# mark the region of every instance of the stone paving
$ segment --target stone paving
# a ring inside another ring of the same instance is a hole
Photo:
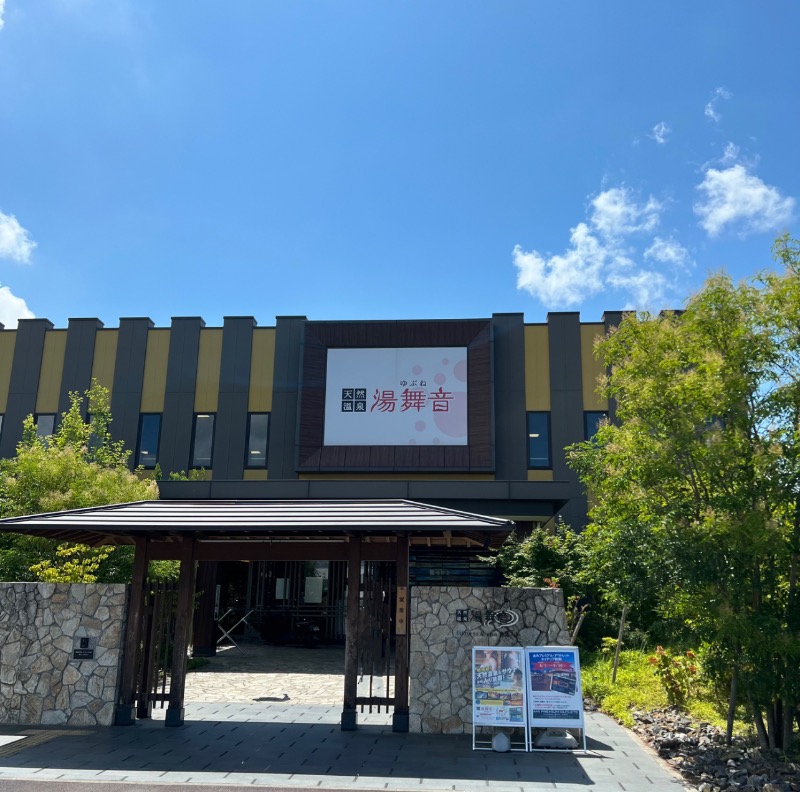
[[[208,659],[208,664],[187,674],[185,702],[216,702],[249,703],[262,700],[307,705],[324,705],[341,707],[343,695],[344,646],[319,646],[311,648],[266,645],[254,642],[241,642],[238,648],[231,646],[222,647],[216,656]],[[383,696],[385,683],[376,679],[373,683],[373,695]],[[358,695],[368,695],[368,680],[359,681]]]
[[[187,701],[185,725],[166,729],[162,710],[156,710],[153,719],[125,727],[80,729],[0,726],[0,790],[7,779],[35,781],[46,792],[48,781],[197,785],[248,785],[295,788],[347,789],[438,792],[442,790],[473,792],[490,788],[492,792],[579,792],[591,787],[594,792],[681,792],[682,781],[631,733],[600,713],[587,713],[588,752],[504,753],[473,751],[470,735],[393,734],[390,713],[360,713],[358,732],[341,732],[340,726],[342,649],[318,647],[313,650],[243,646],[244,653],[228,648],[208,665],[186,677],[191,696],[228,694],[224,701]],[[236,668],[245,669],[247,680],[232,688]],[[286,674],[288,659],[300,674]],[[241,695],[246,701],[234,702],[233,695]]]

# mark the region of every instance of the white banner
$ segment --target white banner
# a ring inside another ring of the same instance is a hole
[[[408,347],[404,348],[388,348],[328,349],[325,401],[324,444],[328,446],[347,445],[357,446],[398,445],[468,445],[467,382],[467,347],[428,348]]]

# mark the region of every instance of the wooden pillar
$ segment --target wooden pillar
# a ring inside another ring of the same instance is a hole
[[[395,626],[396,634],[395,657],[395,681],[393,727],[394,732],[408,732],[409,728],[409,635],[409,537],[407,533],[397,537],[396,575],[397,585]]]
[[[348,577],[346,627],[344,694],[343,712],[341,718],[341,730],[352,731],[357,729],[357,712],[356,708],[358,667],[358,654],[360,611],[361,547],[361,534],[348,537]]]
[[[115,725],[132,725],[135,721],[136,674],[143,621],[143,610],[147,568],[147,556],[148,542],[146,538],[136,538],[132,579],[128,603],[119,694],[115,715]]]
[[[165,716],[165,726],[181,726],[184,721],[184,698],[187,658],[190,641],[195,589],[195,539],[185,538],[182,543],[175,628],[172,655],[172,663],[168,709]]]
[[[194,614],[193,639],[194,648],[193,653],[195,657],[207,657],[216,655],[216,642],[218,636],[215,621],[215,600],[218,565],[218,561],[200,561],[198,567],[196,588],[200,595],[197,609]]]

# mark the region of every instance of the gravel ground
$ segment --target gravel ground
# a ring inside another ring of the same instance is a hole
[[[694,785],[687,788],[699,792],[800,792],[800,764],[785,760],[779,753],[763,752],[758,747],[739,738],[730,746],[726,746],[724,732],[706,723],[693,721],[683,713],[673,708],[633,713],[635,721],[634,731],[674,768]]]

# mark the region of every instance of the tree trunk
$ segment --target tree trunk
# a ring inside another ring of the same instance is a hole
[[[612,673],[612,684],[615,683],[616,679],[620,653],[623,637],[625,621],[627,613],[628,606],[624,604],[622,611],[616,647]]]
[[[751,696],[749,701],[754,724],[757,732],[760,748],[765,749],[769,748],[769,742],[767,733],[760,708],[755,703]]]
[[[775,704],[774,702],[766,708],[768,739],[768,747],[773,750],[776,746],[776,732],[777,728],[775,708]]]
[[[726,728],[726,745],[730,746],[732,743],[733,728],[735,713],[737,694],[738,670],[734,664],[732,671],[729,704]]]
[[[570,645],[574,645],[581,627],[586,615],[586,611],[585,610],[581,612],[575,627],[572,633],[570,641]]]
[[[782,701],[783,716],[782,721],[782,743],[781,747],[784,752],[788,752],[792,743],[793,729],[793,724],[795,709],[787,698]]]

